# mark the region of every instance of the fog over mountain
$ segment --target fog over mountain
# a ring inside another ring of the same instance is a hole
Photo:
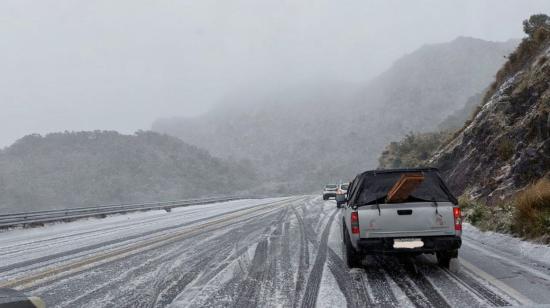
[[[209,150],[213,155],[227,158],[248,159],[259,171],[267,181],[278,182],[286,186],[289,191],[315,189],[324,182],[350,179],[359,170],[375,167],[379,153],[389,139],[399,137],[412,130],[417,131],[433,129],[446,117],[464,106],[468,98],[487,87],[498,69],[519,42],[513,40],[501,43],[491,42],[470,38],[461,37],[448,43],[425,46],[400,59],[387,71],[367,84],[338,83],[306,84],[299,87],[274,89],[270,91],[251,90],[227,97],[223,104],[206,115],[194,118],[175,118],[160,120],[153,125],[154,130],[176,136],[187,142]]]
[[[245,93],[257,88],[269,91],[309,84],[332,83],[365,83],[387,69],[397,59],[427,44],[446,42],[460,36],[476,37],[492,41],[502,41],[523,36],[517,25],[530,14],[550,11],[550,0],[469,0],[459,1],[407,0],[295,1],[291,0],[177,1],[114,1],[98,0],[78,2],[64,0],[50,1],[3,0],[0,4],[0,117],[0,147],[7,146],[26,134],[64,131],[101,130],[116,130],[123,133],[132,133],[139,129],[148,129],[154,119],[177,116],[194,116],[207,111],[233,93]]]
[[[314,191],[328,181],[346,180],[362,170],[375,167],[378,155],[389,140],[397,140],[409,131],[431,131],[448,116],[465,113],[467,99],[483,91],[523,33],[517,25],[533,13],[550,11],[549,0],[494,0],[436,1],[432,0],[302,1],[285,0],[117,1],[95,0],[87,2],[7,0],[0,2],[0,124],[0,194],[0,206],[37,208],[166,199],[244,192],[259,194],[288,194]],[[152,129],[170,136],[145,131]]]

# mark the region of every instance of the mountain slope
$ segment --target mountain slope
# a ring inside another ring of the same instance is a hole
[[[288,89],[249,91],[232,95],[220,107],[201,117],[190,119],[183,118],[161,119],[153,123],[153,130],[174,135],[185,141],[207,149],[215,156],[247,159],[258,169],[261,176],[282,191],[309,190],[317,189],[324,182],[350,178],[362,170],[376,166],[378,154],[388,140],[398,138],[413,130],[429,130],[434,128],[442,119],[463,106],[467,98],[487,87],[494,73],[504,61],[504,57],[512,50],[516,42],[497,43],[468,38],[460,38],[452,42],[426,46],[399,60],[386,72],[365,86],[349,84],[316,84]]]
[[[425,46],[397,61],[392,68],[380,76],[367,88],[366,99],[376,102],[378,112],[382,112],[384,121],[390,120],[399,123],[404,134],[410,131],[425,131],[434,129],[439,123],[454,111],[461,109],[468,99],[488,86],[495,73],[505,61],[505,57],[517,46],[518,41],[512,40],[503,43],[491,42],[472,38],[460,37],[451,42]]]
[[[497,79],[476,116],[445,146],[436,153],[429,163],[440,168],[454,192],[458,194],[464,192],[477,199],[498,200],[494,198],[511,195],[550,172],[550,30],[542,29],[538,36],[525,39],[497,75]]]
[[[225,162],[211,156],[205,151],[189,145],[176,138],[151,132],[139,132],[134,135],[122,135],[115,132],[97,131],[95,132],[56,133],[44,136],[30,135],[19,140],[11,146],[0,151],[0,209],[11,212],[16,211],[71,207],[111,203],[169,200],[219,194],[227,194],[250,187],[255,175],[246,167],[238,164]]]

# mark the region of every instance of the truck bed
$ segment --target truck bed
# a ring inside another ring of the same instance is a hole
[[[435,202],[410,202],[406,203],[395,203],[363,206],[358,208],[360,233],[358,238],[398,238],[415,237],[438,236],[455,236],[453,209],[453,204],[449,202],[441,202],[436,204]]]

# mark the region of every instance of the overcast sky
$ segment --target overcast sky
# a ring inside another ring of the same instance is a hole
[[[69,130],[109,129],[129,133],[139,129],[148,129],[156,117],[191,116],[205,111],[227,94],[248,87],[282,86],[323,81],[365,82],[388,67],[399,57],[425,44],[449,41],[459,36],[469,36],[496,41],[522,37],[521,21],[533,13],[550,13],[550,0],[441,0],[423,1],[359,0],[355,1],[239,0],[148,1],[130,0],[82,1],[66,0],[1,0],[0,6],[0,148],[27,134]]]

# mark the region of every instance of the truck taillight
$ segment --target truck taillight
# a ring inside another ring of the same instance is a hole
[[[455,231],[462,231],[462,224],[461,209],[458,207],[453,207],[453,211],[454,221]]]
[[[358,212],[352,212],[351,215],[351,228],[352,234],[358,234],[360,233],[359,226],[359,221]]]

